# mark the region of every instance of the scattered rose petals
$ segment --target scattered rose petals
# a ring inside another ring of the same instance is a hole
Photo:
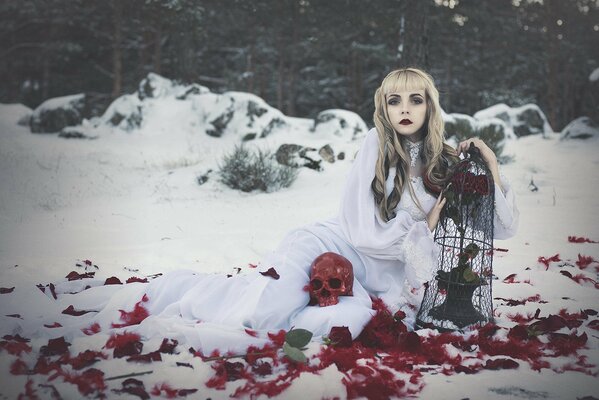
[[[515,369],[519,367],[519,363],[513,360],[504,358],[502,359],[498,359],[490,360],[492,359],[487,360],[484,366],[485,369],[493,370],[508,369]]]
[[[70,364],[75,370],[79,370],[87,367],[93,364],[101,359],[107,359],[107,356],[103,353],[99,351],[86,350],[86,351],[79,353],[76,357],[68,359],[68,364]]]
[[[143,320],[149,316],[148,310],[144,307],[142,303],[148,302],[148,298],[146,294],[144,294],[141,300],[135,304],[134,309],[129,312],[123,310],[119,310],[120,314],[120,318],[123,323],[119,324],[112,323],[111,326],[113,328],[118,328],[140,324]]]
[[[14,291],[15,287],[8,288],[2,287],[0,287],[0,294],[5,294],[12,293]]]
[[[264,272],[260,272],[260,274],[264,276],[268,276],[276,280],[277,280],[281,277],[280,276],[277,272],[272,266],[271,268]]]
[[[129,278],[126,281],[127,284],[132,283],[138,282],[139,283],[148,283],[148,279],[146,278],[139,278],[134,276]]]
[[[590,238],[573,236],[568,236],[568,241],[571,243],[599,243],[599,242],[588,239]]]
[[[89,395],[95,392],[100,392],[106,389],[106,385],[103,378],[105,373],[95,368],[91,368],[79,374],[61,373],[65,381],[77,385],[79,392],[84,395]]]
[[[70,343],[66,342],[63,336],[49,340],[47,345],[40,348],[40,354],[44,356],[48,356],[59,355],[64,353],[68,351],[68,347],[70,346]]]
[[[162,361],[162,359],[161,355],[159,351],[156,351],[145,354],[135,354],[129,357],[126,361],[129,362],[135,362],[148,363],[156,361]]]
[[[49,328],[58,328],[63,326],[60,323],[56,322],[52,323],[54,324],[44,324],[44,327]]]
[[[19,356],[23,353],[30,353],[33,349],[26,343],[30,340],[25,339],[18,335],[13,336],[7,335],[2,338],[6,340],[0,341],[0,350],[6,350],[9,354]]]
[[[131,356],[137,354],[141,354],[143,344],[140,340],[140,336],[135,333],[124,332],[123,334],[116,334],[111,336],[106,343],[105,347],[109,349],[114,348],[113,356],[116,358],[121,358],[127,356]]]
[[[100,332],[101,330],[101,328],[99,324],[97,323],[95,323],[90,326],[91,327],[85,328],[83,328],[82,331],[85,335],[91,336],[92,335]]]
[[[71,271],[65,278],[69,279],[68,280],[68,281],[79,280],[83,279],[92,278],[95,276],[95,272],[87,272],[80,274],[75,271]]]
[[[64,314],[74,316],[80,316],[88,313],[95,312],[97,311],[92,310],[76,310],[73,305],[71,305],[61,312]]]
[[[104,285],[109,285],[122,284],[122,283],[117,277],[113,276],[108,278],[107,278],[104,283]]]
[[[596,261],[590,256],[584,256],[580,254],[578,254],[578,259],[575,263],[578,267],[582,269],[585,269],[592,263]]]
[[[184,397],[190,394],[197,392],[197,389],[175,389],[171,388],[168,384],[164,383],[160,384],[156,384],[150,393],[155,396],[161,396],[163,391],[166,397],[169,398],[180,397]]]
[[[150,397],[146,390],[143,382],[139,380],[132,378],[128,378],[121,383],[123,389],[113,389],[112,391],[119,394],[124,393],[130,394],[138,397],[144,400],[149,399]]]
[[[175,349],[178,345],[178,341],[174,339],[170,339],[164,338],[158,351],[161,353],[172,354],[174,354]]]
[[[548,258],[542,257],[542,256],[538,258],[538,262],[542,263],[546,266],[546,270],[548,270],[550,262],[558,262],[562,260],[559,258],[559,254],[555,254],[555,255]]]
[[[249,335],[250,336],[254,337],[258,337],[258,332],[247,328],[245,328],[245,333]]]

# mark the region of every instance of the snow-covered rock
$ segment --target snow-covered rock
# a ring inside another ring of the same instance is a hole
[[[456,113],[450,114],[443,113],[442,115],[445,122],[445,129],[447,136],[450,140],[451,144],[456,145],[461,141],[473,137],[479,137],[494,151],[497,156],[501,155],[507,141],[517,139],[511,127],[502,120],[498,118],[487,118],[480,120],[465,114]]]
[[[45,101],[34,110],[30,122],[30,128],[33,133],[55,133],[61,131],[64,127],[79,124],[84,117],[83,113],[85,106],[85,93],[52,98]]]
[[[275,155],[278,163],[284,165],[297,168],[300,167],[306,167],[314,170],[321,171],[323,170],[321,164],[323,160],[329,163],[334,163],[335,159],[334,151],[330,145],[326,145],[317,150],[316,148],[304,146],[296,144],[282,144],[277,150]]]
[[[120,97],[112,102],[100,120],[101,123],[114,126],[126,131],[130,131],[140,127],[143,119],[142,116],[142,103],[136,94],[128,94]]]
[[[359,115],[351,111],[339,109],[328,109],[319,113],[314,122],[312,130],[316,135],[331,135],[344,138],[348,141],[353,141],[364,137],[368,131],[368,127]]]
[[[466,114],[457,113],[447,114],[442,112],[442,116],[445,123],[445,131],[448,138],[455,136],[460,140],[471,137],[475,136],[475,132],[476,122],[475,118]]]
[[[544,137],[548,137],[553,131],[545,115],[539,107],[535,104],[528,104],[518,107],[511,108],[503,102],[477,112],[473,115],[475,119],[482,120],[493,118],[498,118],[505,122],[513,131],[516,136],[520,137],[535,134],[543,134]]]
[[[249,93],[231,91],[221,94],[209,93],[193,96],[193,109],[199,113],[201,122],[206,126],[205,133],[216,138],[225,135],[235,135],[244,141],[259,138],[265,138],[274,132],[287,126],[286,118],[283,113],[267,104],[264,100],[257,96]]]
[[[198,84],[186,85],[180,84],[155,73],[149,73],[139,84],[137,93],[140,100],[143,100],[149,98],[158,98],[170,96],[172,95],[181,100],[186,99],[189,95],[209,93],[209,89]]]
[[[584,139],[595,138],[599,137],[599,125],[590,118],[585,116],[576,119],[570,122],[562,131],[560,136],[560,140],[577,139]]]

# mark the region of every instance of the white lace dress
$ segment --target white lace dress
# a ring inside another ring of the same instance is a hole
[[[97,323],[103,333],[121,329],[139,333],[146,338],[165,337],[176,339],[207,354],[215,350],[241,352],[251,345],[261,346],[269,341],[268,333],[293,328],[304,328],[313,332],[316,338],[327,334],[332,326],[347,326],[355,339],[373,315],[371,296],[381,297],[393,312],[400,308],[407,313],[407,325],[412,325],[422,294],[422,284],[432,278],[438,251],[426,221],[426,215],[415,205],[406,188],[396,209],[397,216],[388,222],[382,221],[376,208],[370,186],[373,178],[378,151],[378,138],[373,128],[367,135],[348,176],[338,216],[290,231],[275,250],[267,254],[254,272],[230,277],[182,270],[169,273],[146,284],[139,283],[120,286],[100,286],[72,295],[64,294],[50,304],[40,305],[39,319],[6,319],[0,333],[58,337],[82,335],[81,329]],[[337,252],[352,261],[355,277],[352,297],[342,297],[337,305],[327,307],[309,306],[309,295],[304,288],[309,283],[310,265],[317,256],[328,251]],[[514,194],[507,181],[502,177],[503,192],[496,186],[495,238],[509,238],[517,230],[518,216]],[[121,310],[130,310],[145,297],[143,305],[151,315],[137,325],[120,328],[112,327],[120,322]],[[415,194],[427,214],[437,199],[425,192],[421,177],[411,178]],[[69,304],[78,309],[94,309],[99,312],[76,317],[60,314]],[[19,313],[19,303],[0,305],[3,314]],[[278,271],[279,279],[259,274],[271,267]],[[391,170],[387,183],[388,194],[391,190],[395,171]],[[59,321],[62,327],[50,329],[43,327]]]

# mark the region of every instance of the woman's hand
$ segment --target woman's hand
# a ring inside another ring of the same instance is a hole
[[[477,138],[470,138],[459,143],[456,149],[459,157],[460,153],[466,154],[466,153],[469,148],[471,143],[480,150],[481,156],[487,165],[493,177],[495,183],[499,185],[500,189],[503,190],[499,176],[498,164],[497,159],[495,154],[481,139]]]
[[[435,229],[438,223],[440,216],[441,211],[446,202],[446,198],[443,196],[442,192],[437,199],[437,201],[428,214],[427,219],[428,226],[431,233]]]

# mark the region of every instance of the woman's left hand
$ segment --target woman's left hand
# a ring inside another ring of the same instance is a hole
[[[503,187],[500,180],[499,176],[498,165],[497,159],[495,154],[481,139],[477,138],[470,138],[459,143],[456,150],[457,150],[458,156],[462,153],[466,154],[466,153],[470,146],[470,143],[473,143],[480,151],[481,156],[486,163],[493,177],[495,183],[499,185],[500,188],[503,192]]]

